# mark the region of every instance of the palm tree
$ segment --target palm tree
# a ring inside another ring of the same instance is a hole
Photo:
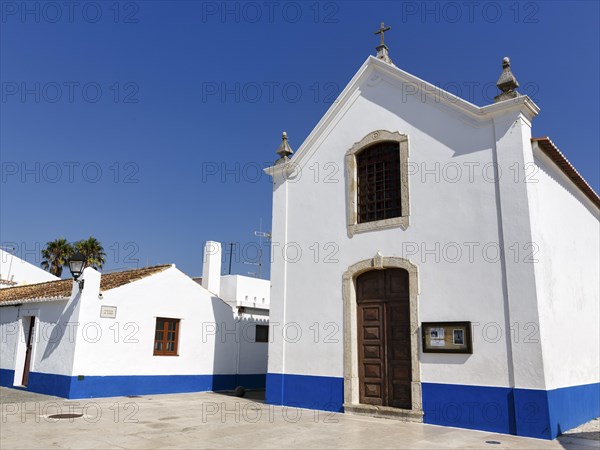
[[[88,239],[79,241],[74,244],[75,251],[82,253],[86,259],[85,267],[91,267],[97,270],[101,269],[105,261],[105,254],[102,244],[95,238],[90,236]]]
[[[41,263],[42,268],[48,271],[57,277],[61,276],[64,266],[68,264],[68,259],[74,252],[73,247],[65,238],[60,238],[53,241],[47,242],[46,247],[41,252],[42,256],[44,259]]]

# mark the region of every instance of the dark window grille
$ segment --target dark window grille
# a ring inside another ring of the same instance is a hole
[[[256,342],[261,342],[265,343],[268,342],[269,328],[269,326],[265,325],[256,325],[255,343]]]
[[[177,355],[179,328],[180,319],[158,318],[157,317],[156,322],[154,350],[154,355],[175,356]]]
[[[402,216],[400,168],[400,159],[399,144],[394,142],[384,142],[367,148],[359,153],[356,158],[357,164],[357,179],[358,183],[357,200],[358,223],[362,223]]]

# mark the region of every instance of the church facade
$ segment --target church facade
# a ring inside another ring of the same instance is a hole
[[[548,138],[532,138],[532,123],[540,109],[529,97],[520,95],[507,58],[498,85],[502,92],[495,103],[480,108],[393,66],[383,42],[376,57],[369,57],[293,157],[285,134],[278,152],[280,159],[267,172],[273,177],[272,270],[269,356],[266,395],[268,403],[332,411],[395,417],[405,420],[551,439],[566,430],[600,415],[599,353],[599,198]]]

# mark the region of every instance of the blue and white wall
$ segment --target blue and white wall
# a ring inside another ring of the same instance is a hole
[[[93,271],[87,278],[84,293],[89,293],[81,305],[81,324],[89,324],[87,333],[80,335],[75,351],[71,393],[71,397],[87,397],[131,394],[212,390],[214,384],[219,382],[219,376],[235,374],[234,360],[226,356],[216,360],[216,355],[232,353],[234,340],[226,341],[216,335],[217,322],[233,325],[231,308],[199,286],[183,273],[173,267],[156,274],[103,293],[103,299],[98,298],[100,275]],[[153,356],[155,328],[157,317],[180,319],[178,356]],[[116,319],[99,318],[101,305],[117,307]]]
[[[85,286],[83,292],[62,303],[39,303],[38,309],[41,321],[58,323],[62,320],[72,321],[75,337],[60,332],[52,342],[42,337],[34,346],[34,358],[28,390],[75,398],[234,389],[238,384],[250,388],[264,387],[266,367],[266,343],[253,343],[252,323],[236,321],[230,306],[200,286],[173,266],[163,271],[120,287],[103,292],[100,299],[100,274],[89,267],[84,273]],[[156,317],[180,319],[178,356],[153,356]],[[10,374],[23,365],[11,358],[19,344],[19,332],[2,344],[3,385],[13,386],[15,377]],[[3,307],[0,311],[3,330],[15,327],[16,309]],[[117,312],[114,319],[100,317],[101,306],[116,306]],[[23,305],[20,314],[26,314]]]
[[[238,343],[235,350],[236,373],[251,374],[262,374],[260,387],[264,387],[267,368],[268,348],[268,342],[255,342],[256,330],[256,325],[269,326],[269,304],[270,284],[269,280],[237,275],[221,275],[222,249],[222,244],[214,241],[206,241],[204,248],[202,278],[202,286],[223,300],[233,311],[236,321],[236,328]],[[231,332],[226,329],[225,333],[231,340]],[[252,381],[251,386],[256,387],[257,383]]]
[[[600,298],[598,278],[600,271],[600,239],[599,210],[556,166],[539,148],[534,141],[533,150],[534,163],[528,188],[532,207],[533,240],[537,245],[535,269],[536,285],[540,314],[539,328],[542,345],[546,395],[552,435],[558,434],[577,425],[600,415],[600,329],[598,325]]]
[[[415,79],[370,58],[297,152],[292,176],[275,173],[273,191],[271,322],[267,392],[267,402],[337,411],[343,411],[344,345],[342,275],[352,264],[373,258],[376,253],[409,259],[418,269],[418,321],[471,321],[473,325],[473,355],[419,354],[421,381],[424,422],[545,438],[555,437],[546,399],[547,385],[539,328],[539,310],[535,267],[527,259],[527,245],[533,242],[527,185],[514,181],[510,166],[522,166],[531,159],[531,122],[537,110],[522,101],[500,103],[471,116],[459,100],[430,87],[434,95],[426,95],[414,87]],[[405,230],[398,228],[355,234],[351,239],[346,232],[346,191],[344,153],[369,133],[381,129],[409,135],[410,226]],[[521,249],[518,257],[512,257],[515,246]],[[420,341],[420,328],[412,336]],[[494,174],[497,166],[505,176]],[[592,366],[580,368],[587,374]],[[522,337],[514,340],[515,331]],[[502,252],[511,258],[500,258]]]
[[[79,318],[79,296],[75,287],[70,298],[58,299],[52,301],[32,302],[21,305],[0,307],[0,386],[21,386],[23,374],[26,350],[26,337],[29,331],[30,318],[35,317],[32,351],[30,362],[29,390],[67,397],[69,393],[68,386],[60,380],[70,377],[72,373]]]

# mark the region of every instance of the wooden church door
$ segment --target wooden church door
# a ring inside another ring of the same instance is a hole
[[[412,377],[411,364],[411,344],[408,272],[401,269],[372,270],[361,275],[356,279],[357,301],[359,381],[360,385],[359,403],[407,409],[412,409],[411,386]]]

